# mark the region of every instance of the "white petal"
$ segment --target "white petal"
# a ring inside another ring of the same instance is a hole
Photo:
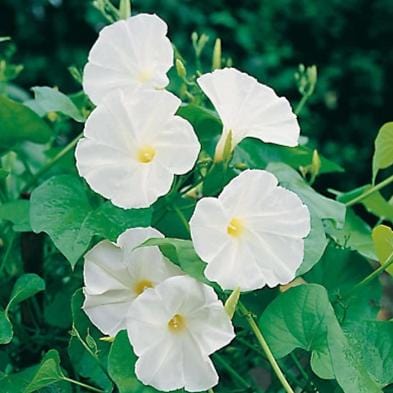
[[[222,121],[226,132],[231,130],[233,139],[235,145],[247,136],[258,138],[265,142],[269,142],[287,146],[297,146],[300,130],[297,120],[291,109],[289,102],[284,97],[278,97],[271,88],[260,83],[254,78],[233,68],[226,68],[202,75],[197,81],[202,89],[212,102]]]
[[[110,290],[124,290],[130,288],[131,282],[131,278],[128,272],[127,266],[123,263],[122,250],[112,243],[104,240],[99,243],[95,246],[85,255],[84,274],[84,278],[85,286],[89,289],[89,293],[94,294],[100,294]]]
[[[139,90],[133,93],[117,90],[104,99],[101,105],[94,110],[86,123],[84,132],[85,136],[78,144],[75,153],[79,174],[84,177],[93,190],[112,201],[115,205],[124,208],[136,208],[147,207],[169,191],[175,174],[187,172],[193,167],[199,151],[200,145],[189,123],[173,115],[180,104],[179,99],[169,92]],[[146,146],[156,151],[151,162],[143,163],[138,160],[138,151]]]
[[[135,372],[137,377],[143,384],[152,386],[160,391],[170,391],[179,389],[184,386],[182,371],[182,350],[181,346],[176,345],[175,341],[170,339],[166,340],[163,340],[147,351],[137,360],[135,367]]]
[[[183,343],[183,368],[182,372],[184,380],[184,390],[191,392],[199,392],[207,390],[218,384],[218,376],[213,364],[209,357],[202,355],[196,342],[194,339],[187,337]]]
[[[251,213],[258,209],[258,206],[263,206],[265,202],[277,185],[278,181],[276,177],[269,172],[262,170],[246,170],[232,180],[223,190],[219,197],[219,200],[225,208],[225,209],[231,213],[231,217],[239,216],[244,217],[247,213],[251,212]]]
[[[198,140],[190,123],[180,117],[176,116],[163,126],[163,131],[159,136],[157,140],[157,159],[161,164],[163,166],[176,174],[183,174],[189,171],[193,166],[198,156],[200,149],[200,145]]]
[[[296,194],[277,185],[277,180],[274,175],[262,170],[247,170],[231,181],[224,189],[218,199],[205,198],[198,202],[191,224],[191,230],[196,252],[208,265],[204,272],[208,279],[216,282],[224,289],[234,289],[238,287],[245,291],[261,288],[266,284],[272,287],[277,285],[286,283],[293,279],[304,257],[304,239],[310,231],[310,215],[307,208]],[[232,236],[226,233],[231,217],[240,220],[243,226],[242,232],[237,236]],[[226,222],[224,218],[229,216]]]
[[[157,287],[151,289],[147,289],[139,296],[135,299],[130,308],[128,314],[127,328],[129,339],[136,355],[140,356],[164,339],[169,339],[170,337],[167,327],[168,322],[173,314],[163,307],[163,301],[156,291]]]
[[[224,210],[220,201],[215,198],[202,198],[197,204],[190,222],[191,237],[192,237],[194,247],[198,255],[205,261],[209,261],[217,255],[228,243],[227,226],[231,218],[225,210]]]
[[[261,288],[266,284],[266,278],[264,272],[262,272],[260,266],[256,263],[255,256],[245,244],[237,240],[233,240],[218,254],[209,262],[204,274],[209,280],[217,282],[223,289],[228,289],[232,290],[239,287],[241,291],[248,291]]]
[[[255,236],[251,238],[247,244],[256,258],[259,266],[263,269],[265,281],[269,287],[274,287],[280,284],[286,284],[295,278],[296,272],[302,261],[304,256],[304,240],[300,238],[290,238],[286,237],[266,234],[258,235],[254,234]]]
[[[93,324],[106,335],[114,336],[121,330],[125,329],[126,327],[127,316],[130,305],[134,297],[130,290],[114,291],[108,291],[103,294],[90,294],[86,288],[84,289],[85,301],[83,305],[83,309]]]
[[[148,88],[164,88],[169,82],[166,74],[173,63],[173,51],[171,43],[166,36],[167,28],[165,22],[155,15],[139,14],[128,19],[116,22],[102,30],[89,55],[89,61],[84,70],[83,86],[85,91],[94,103],[99,103],[106,94],[118,88],[124,88],[132,90],[141,86]]]
[[[140,357],[136,364],[136,375],[143,383],[148,384],[162,391],[166,391],[184,388],[188,391],[203,391],[217,384],[218,377],[208,355],[229,343],[235,337],[231,322],[213,289],[187,276],[169,278],[162,282],[157,287],[147,290],[136,299],[130,308],[127,324],[127,329],[130,341],[136,354]],[[186,321],[185,330],[174,333],[169,330],[168,323],[172,317],[177,314],[181,315]]]

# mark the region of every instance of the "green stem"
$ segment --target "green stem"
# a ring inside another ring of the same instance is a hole
[[[45,173],[50,169],[62,158],[70,151],[73,149],[83,134],[81,133],[67,145],[54,157],[39,170],[35,173],[35,174],[30,180],[23,188],[21,191],[21,194],[28,192],[31,187],[34,186],[38,179]]]
[[[257,340],[265,354],[268,360],[272,367],[272,368],[284,389],[288,393],[294,393],[294,391],[289,384],[285,376],[280,368],[271,351],[260,329],[256,323],[252,315],[243,304],[239,301],[239,309],[246,319]]]
[[[371,273],[361,281],[357,284],[347,293],[342,297],[344,298],[348,298],[350,297],[361,288],[365,286],[371,281],[377,277],[391,265],[393,264],[393,251],[392,253],[387,259],[381,266]]]
[[[16,237],[16,233],[14,232],[11,233],[8,244],[4,254],[3,258],[1,262],[0,269],[0,274],[1,274],[6,265],[6,261],[7,261],[12,250],[13,245]]]
[[[70,378],[64,376],[62,379],[63,380],[70,383],[80,386],[86,389],[90,390],[94,392],[101,393],[105,393],[105,391],[92,386]]]
[[[251,385],[240,375],[237,372],[221,355],[215,353],[214,358],[222,367],[226,369],[228,373],[232,376],[234,380],[238,382],[239,384],[240,385],[246,389],[250,389]]]
[[[294,112],[297,116],[299,115],[306,103],[311,95],[309,94],[304,94],[301,99],[296,108]]]
[[[189,224],[183,213],[179,208],[178,206],[174,205],[172,205],[174,210],[178,216],[183,225],[188,233],[190,234],[190,229]]]
[[[352,206],[362,201],[375,192],[376,192],[388,185],[392,183],[393,183],[393,175],[391,175],[391,176],[374,186],[368,189],[367,191],[360,195],[349,201],[345,204],[348,207]]]

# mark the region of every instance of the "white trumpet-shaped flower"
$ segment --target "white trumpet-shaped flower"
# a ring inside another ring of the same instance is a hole
[[[266,285],[273,287],[279,284],[285,284],[292,280],[304,258],[304,239],[310,231],[310,217],[308,209],[296,194],[277,185],[278,181],[274,175],[264,170],[246,170],[231,181],[217,198],[204,198],[199,201],[190,222],[191,234],[196,253],[208,264],[204,272],[208,279],[216,282],[224,289],[233,289],[239,287],[243,291],[258,289]]]
[[[183,388],[189,392],[205,391],[218,383],[218,376],[209,355],[228,344],[234,337],[234,331],[230,320],[213,289],[187,276],[168,278],[153,289],[147,290],[135,300],[130,308],[127,326],[128,335],[134,351],[139,358],[136,363],[135,371],[137,376],[144,384],[152,386],[161,391],[169,391]]]
[[[231,138],[229,146],[231,151],[243,139],[247,137],[253,137],[266,142],[289,146],[297,146],[300,130],[296,116],[293,112],[287,99],[283,97],[278,97],[272,88],[260,83],[253,77],[234,68],[226,68],[205,74],[198,78],[197,82],[214,106],[223,124],[223,131],[216,149],[216,161],[222,160],[227,138]]]
[[[95,104],[100,103],[106,94],[118,88],[125,88],[131,90],[140,87],[163,89],[169,82],[166,74],[173,64],[173,48],[167,36],[167,24],[156,15],[140,14],[117,22],[106,27],[101,31],[97,40],[90,51],[87,64],[84,69],[83,86],[85,92]]]
[[[137,247],[146,240],[153,237],[164,237],[161,233],[152,228],[130,228],[118,237],[116,244],[105,240],[100,242],[85,255],[84,276],[84,289],[85,301],[83,307],[91,322],[105,334],[115,336],[118,331],[126,328],[126,319],[128,311],[132,303],[147,288],[152,288],[169,277],[183,274],[177,267],[165,259],[157,247]]]
[[[135,92],[129,92],[118,90],[105,97],[101,103],[90,115],[85,125],[84,136],[78,143],[76,150],[77,167],[80,174],[94,191],[111,200],[114,205],[124,208],[136,208],[147,207],[169,191],[175,174],[179,175],[187,172],[193,167],[201,147],[190,123],[175,114],[180,104],[180,99],[166,91],[157,91],[141,89]]]

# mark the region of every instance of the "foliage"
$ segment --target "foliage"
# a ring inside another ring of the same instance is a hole
[[[393,203],[389,192],[392,182],[392,122],[384,124],[375,135],[375,149],[367,138],[350,137],[361,123],[361,136],[379,128],[374,119],[385,120],[385,108],[379,108],[379,97],[391,94],[387,87],[388,76],[377,66],[384,48],[369,55],[364,47],[346,57],[348,47],[344,44],[328,58],[321,57],[328,46],[349,29],[344,17],[348,11],[360,23],[353,4],[332,1],[330,5],[284,0],[233,6],[223,1],[208,5],[168,1],[158,7],[156,1],[136,2],[136,11],[155,11],[168,20],[178,52],[176,66],[170,73],[170,89],[185,101],[177,113],[192,124],[202,146],[202,152],[194,169],[190,173],[176,177],[170,192],[147,209],[121,209],[93,192],[77,174],[75,168],[74,149],[93,106],[81,89],[79,69],[86,60],[88,43],[94,39],[90,26],[101,27],[106,23],[103,13],[109,19],[129,14],[126,2],[121,0],[119,12],[100,12],[87,2],[45,2],[37,0],[34,7],[21,11],[15,2],[5,1],[7,11],[16,10],[22,22],[30,11],[37,19],[40,12],[72,15],[72,20],[66,20],[66,28],[72,30],[72,21],[77,20],[89,34],[78,31],[78,43],[60,64],[42,65],[42,54],[37,48],[44,38],[39,36],[31,48],[34,52],[27,75],[20,74],[22,67],[13,63],[11,49],[5,49],[0,61],[0,389],[4,393],[57,392],[155,392],[137,380],[134,371],[136,357],[124,330],[114,338],[102,337],[81,309],[83,302],[82,281],[83,255],[102,239],[113,241],[128,228],[154,226],[167,237],[149,239],[138,247],[158,246],[165,257],[187,274],[214,287],[232,319],[238,335],[234,342],[212,358],[221,378],[216,392],[282,391],[282,380],[276,378],[271,365],[279,365],[292,387],[307,392],[392,392],[393,340],[392,312],[384,294],[392,284],[393,262]],[[201,196],[217,196],[229,181],[247,168],[265,169],[275,175],[282,186],[297,193],[311,213],[311,231],[304,244],[304,259],[293,282],[275,289],[263,288],[252,293],[226,292],[207,280],[203,273],[206,266],[194,249],[187,224]],[[204,71],[218,68],[230,62],[229,57],[282,91],[302,99],[298,114],[306,136],[300,146],[291,148],[264,143],[251,137],[243,141],[232,152],[224,149],[225,162],[213,163],[214,152],[222,127],[219,117],[203,97],[195,82],[195,76]],[[300,56],[304,62],[326,62],[327,66],[319,68],[317,84],[316,68],[300,66],[295,80],[292,59]],[[302,48],[307,36],[324,37],[311,59]],[[218,31],[222,39],[209,46],[206,36],[193,34],[192,43],[184,32],[188,25],[214,37]],[[338,174],[354,188],[346,192],[325,189],[326,179],[336,179],[334,186],[341,190]],[[259,329],[278,364],[262,353],[255,329]],[[380,0],[362,8],[378,16],[387,8],[387,2]],[[17,43],[30,38],[33,26],[30,22],[16,34]],[[34,98],[23,89],[47,81],[61,86],[66,92],[47,86],[32,87]],[[384,22],[374,34],[383,38],[391,29],[391,23]],[[360,83],[362,93],[351,97],[352,108],[344,98]],[[68,75],[63,63],[71,58],[76,67]],[[363,160],[373,152],[374,156],[364,175]],[[8,39],[0,39],[0,48],[13,48]],[[53,42],[55,53],[62,53],[68,48]],[[353,161],[355,146],[361,146],[357,159]],[[292,37],[288,33],[296,28],[303,30]],[[327,140],[322,137],[330,129],[335,130]],[[352,79],[348,78],[353,68],[359,73]],[[42,82],[43,65],[49,76]],[[61,27],[51,26],[63,38]],[[362,94],[368,97],[367,107],[361,98]],[[386,50],[385,64],[392,60]],[[366,48],[375,41],[366,39]]]

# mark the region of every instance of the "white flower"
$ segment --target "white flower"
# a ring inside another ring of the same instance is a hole
[[[199,201],[190,222],[191,234],[196,252],[208,265],[205,272],[207,278],[218,283],[224,289],[232,289],[239,287],[244,291],[261,288],[266,284],[270,287],[287,283],[292,280],[304,257],[304,239],[310,231],[310,220],[309,211],[296,194],[277,185],[277,179],[273,174],[262,170],[246,170],[231,181],[217,198],[204,198]]]
[[[260,83],[254,78],[233,68],[226,68],[205,74],[198,78],[197,82],[213,104],[220,117],[223,124],[223,132],[216,149],[216,161],[222,160],[225,143],[230,132],[232,136],[231,151],[244,137],[253,137],[266,142],[289,146],[297,146],[300,130],[296,116],[292,111],[290,104],[286,98],[277,96],[273,89]]]
[[[230,320],[213,289],[187,276],[168,278],[153,289],[148,289],[134,301],[130,308],[127,329],[130,341],[137,356],[139,356],[135,369],[137,377],[146,385],[150,385],[161,391],[169,391],[183,388],[187,391],[205,391],[218,383],[218,376],[209,355],[226,345],[234,338],[234,331]]]
[[[105,240],[100,242],[85,255],[84,276],[85,285],[84,290],[85,300],[83,308],[93,324],[105,334],[115,336],[118,331],[126,328],[126,319],[128,310],[133,301],[147,288],[151,288],[169,277],[182,274],[178,268],[164,258],[157,247],[149,247],[135,248],[148,239],[154,237],[164,237],[161,233],[152,228],[130,228],[118,237],[116,244]]]
[[[167,24],[156,15],[140,14],[118,22],[106,27],[101,31],[97,40],[90,51],[87,65],[85,66],[83,78],[83,87],[85,92],[95,104],[99,103],[107,93],[119,88],[125,88],[131,90],[141,86],[152,89],[157,88],[164,88],[169,82],[166,74],[173,64],[173,48],[167,36]]]
[[[87,182],[93,190],[112,201],[114,205],[124,208],[134,208],[147,207],[169,191],[175,174],[184,174],[192,168],[198,156],[200,145],[191,125],[184,119],[174,115],[180,104],[180,99],[166,91],[157,91],[141,89],[132,93],[118,90],[106,96],[101,103],[90,115],[85,125],[84,138],[79,141],[76,151],[77,166],[79,173]]]

